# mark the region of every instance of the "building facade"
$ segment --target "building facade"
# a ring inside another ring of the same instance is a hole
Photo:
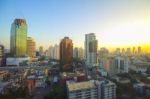
[[[59,51],[60,53],[59,48],[59,47],[56,43],[54,46],[50,46],[48,50],[48,56],[50,59],[54,59],[59,60],[59,54],[60,56]]]
[[[75,82],[67,81],[67,93],[68,99],[116,99],[116,86],[113,82],[109,81],[104,81],[106,80],[102,81],[94,80],[89,80],[91,81],[79,82]]]
[[[85,55],[86,65],[87,63],[88,67],[92,67],[93,65],[97,64],[97,46],[98,48],[97,44],[98,46],[98,41],[97,41],[94,33],[89,33],[91,34],[86,34],[85,37]]]
[[[68,38],[70,37],[63,37],[65,38],[61,40],[60,45],[60,63],[62,67],[61,69],[64,71],[68,71],[72,70],[72,66],[73,52],[73,44],[71,39]]]
[[[73,57],[76,59],[80,58],[78,57],[79,55],[78,54],[79,52],[77,47],[76,46],[73,50]]]
[[[2,45],[0,45],[0,66],[3,66],[4,58],[4,46]]]
[[[127,56],[112,56],[108,58],[109,60],[109,74],[112,75],[118,74],[121,73],[128,73],[129,64],[129,60]]]
[[[33,38],[29,37],[27,39],[27,55],[33,58],[34,57],[36,56],[36,44]]]
[[[43,56],[44,54],[44,50],[43,46],[40,46],[39,48],[39,52],[40,56]]]
[[[10,48],[12,56],[21,57],[21,56],[25,56],[27,53],[27,24],[25,19],[15,19],[11,26],[11,36],[10,40],[11,38],[10,43]]]

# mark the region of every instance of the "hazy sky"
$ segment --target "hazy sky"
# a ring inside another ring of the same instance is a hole
[[[84,44],[85,34],[90,33],[95,33],[97,38],[99,42],[99,47],[122,46],[127,46],[150,45],[150,0],[0,0],[0,43],[4,44],[9,49],[11,23],[13,22],[15,18],[25,18],[27,22],[28,26],[28,35],[34,38],[38,46],[43,45],[46,49],[50,45],[57,43],[58,45],[60,41],[64,36],[68,36],[72,39],[75,46],[83,46]]]

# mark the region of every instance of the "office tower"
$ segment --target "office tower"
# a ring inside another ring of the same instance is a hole
[[[44,56],[48,57],[48,50],[45,50],[44,52]]]
[[[108,49],[104,48],[101,48],[98,53],[98,57],[99,55],[98,60],[100,67],[104,68],[106,70],[110,69],[109,68],[108,64],[109,66],[108,58],[107,60],[109,53]]]
[[[135,52],[135,47],[133,47],[132,55],[133,54],[135,54],[136,50]]]
[[[10,42],[10,46],[11,54],[14,56],[18,57],[25,56],[27,53],[27,24],[25,19],[15,19],[11,26],[11,36],[10,40],[11,38]]]
[[[40,46],[39,48],[39,52],[40,56],[43,56],[44,55],[44,51],[43,46]]]
[[[127,48],[126,54],[129,55],[131,55],[131,49],[129,48]]]
[[[109,53],[108,49],[104,48],[102,48],[98,51],[100,52],[98,53],[100,58],[104,58],[107,57]]]
[[[122,48],[122,54],[125,54],[125,50],[126,49]]]
[[[112,82],[107,80],[101,80],[103,81],[95,80],[91,80],[89,81],[79,82],[67,81],[66,85],[67,87],[67,93],[68,99],[116,99],[116,87],[115,83]]]
[[[52,46],[50,46],[48,50],[48,56],[50,59],[54,59],[54,47]]]
[[[97,41],[94,33],[89,33],[91,34],[86,34],[85,37],[85,54],[86,64],[89,66],[87,67],[91,67],[96,64],[97,64],[97,49],[98,41]]]
[[[27,55],[28,55],[33,58],[34,57],[36,56],[36,44],[33,38],[29,37],[27,39]]]
[[[68,38],[70,37],[63,37],[65,38],[61,40],[60,45],[60,63],[62,67],[60,68],[64,71],[68,71],[72,70],[72,65],[73,51],[73,44],[71,39]]]
[[[115,54],[120,55],[121,54],[120,49],[121,48],[117,48],[115,52]]]
[[[59,47],[56,43],[54,46],[50,46],[48,50],[48,56],[50,59],[54,59],[59,60]]]
[[[78,48],[78,58],[82,60],[83,58],[84,60],[84,49],[82,48]]]
[[[76,46],[73,50],[73,57],[76,59],[78,59],[78,48]]]
[[[4,46],[2,45],[0,45],[0,66],[2,66],[4,61]]]
[[[139,45],[138,50],[138,54],[141,54],[141,47]]]
[[[55,43],[54,50],[54,59],[55,59],[59,60],[59,54],[60,56],[59,51],[59,46],[56,44]]]

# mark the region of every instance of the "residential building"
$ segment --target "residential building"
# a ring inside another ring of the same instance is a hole
[[[60,45],[60,63],[62,67],[61,69],[64,71],[68,71],[72,70],[73,67],[72,66],[73,50],[73,45],[72,40],[68,37],[63,37],[65,38],[61,40]]]
[[[36,56],[36,44],[33,38],[29,37],[27,39],[27,55],[31,57],[32,58]]]
[[[71,81],[67,81],[67,93],[68,99],[116,99],[116,86],[113,82],[105,80],[101,81],[95,80],[89,80],[91,81],[77,82]]]
[[[50,46],[48,50],[48,56],[50,59],[54,59],[59,60],[59,56],[60,52],[59,54],[60,50],[59,52],[59,47],[56,43],[54,46]]]
[[[116,87],[115,83],[112,82],[107,80],[102,81],[99,83],[101,83],[99,87],[99,92],[100,92],[98,96],[99,96],[98,99],[116,99]]]
[[[97,46],[98,48],[97,44],[98,46],[98,40],[97,42],[96,37],[94,33],[89,33],[91,34],[86,34],[85,37],[85,55],[86,65],[87,63],[88,67],[92,68],[91,67],[97,64]]]
[[[128,73],[129,64],[129,60],[127,56],[112,56],[110,57],[109,58],[109,63],[110,67],[109,65],[110,71],[110,73],[109,71],[110,75],[112,75],[120,73]]]

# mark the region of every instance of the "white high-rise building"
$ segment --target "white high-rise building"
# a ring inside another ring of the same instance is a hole
[[[112,75],[114,75],[120,73],[128,73],[129,64],[129,60],[127,56],[115,56],[113,57],[109,57],[110,73]]]
[[[53,46],[50,46],[48,51],[48,55],[50,59],[57,59],[58,61],[59,57],[59,46],[57,44]]]
[[[50,46],[48,50],[48,57],[51,59],[55,58],[54,57],[54,52],[53,54],[54,50],[53,52],[53,46]]]
[[[117,56],[116,58],[115,56],[115,64],[117,68],[119,74],[120,73],[128,73],[129,62],[128,57],[124,56],[125,57],[121,56]]]
[[[97,41],[94,33],[89,33],[91,34],[86,34],[85,37],[85,54],[86,64],[89,66],[87,67],[91,67],[97,64],[97,49],[98,41]]]
[[[59,55],[60,50],[59,52],[59,46],[56,44],[54,47],[54,59],[60,60],[59,59],[59,57],[60,53]]]

